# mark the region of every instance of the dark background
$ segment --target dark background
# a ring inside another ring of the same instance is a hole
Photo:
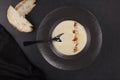
[[[70,73],[68,76],[65,72],[65,76],[60,77],[60,78],[56,76],[58,74],[57,73],[53,75],[46,74],[46,72],[41,69],[41,70],[31,64],[31,63],[24,54],[22,50],[21,50],[16,42],[9,33],[5,31],[1,25],[0,30],[0,78],[4,78],[3,80],[6,78],[17,79],[23,79],[28,80],[26,79],[37,80],[41,80],[45,78],[48,80],[67,80],[67,79],[71,80],[75,79],[73,80],[120,80],[120,36],[120,11],[119,9],[120,5],[120,1],[118,0],[38,0],[37,4],[40,5],[39,8],[37,7],[37,5],[35,9],[39,9],[39,12],[34,13],[34,15],[35,15],[41,19],[34,22],[35,25],[39,25],[38,22],[42,21],[42,20],[45,16],[47,14],[54,9],[64,6],[73,6],[82,7],[87,9],[90,11],[95,15],[99,22],[100,23],[103,35],[103,39],[102,48],[100,53],[97,57],[95,61],[89,66],[79,71],[75,71],[79,74]],[[32,18],[29,16],[33,15],[32,11],[27,17],[28,19],[32,21]]]

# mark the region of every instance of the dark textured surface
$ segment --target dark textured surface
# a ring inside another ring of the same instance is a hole
[[[25,56],[23,52],[19,47],[16,42],[8,32],[4,29],[3,30],[3,26],[0,25],[0,80],[20,80],[18,79],[27,80],[46,80],[45,77],[44,73],[40,70],[31,64],[30,60],[29,62],[28,60]]]
[[[119,11],[120,4],[119,6],[120,1],[118,0],[38,0],[36,8],[27,16],[30,21],[35,25],[35,30],[39,25],[40,23],[47,13],[56,8],[63,6],[73,6],[82,7],[87,9],[91,11],[97,18],[101,26],[103,34],[103,43],[102,48],[100,54],[96,59],[93,64],[86,68],[75,72],[73,71],[63,71],[56,69],[52,67],[45,61],[41,57],[41,62],[40,60],[41,65],[39,65],[44,72],[45,72],[48,79],[49,80],[81,80],[104,80],[120,80],[120,39],[120,19],[119,21],[120,13],[120,9]],[[32,51],[31,48],[33,49],[37,48],[35,46],[27,47],[28,48],[23,48],[22,44],[23,38],[24,37],[25,40],[35,40],[36,29],[33,33],[27,34],[23,34],[18,32],[12,28],[11,27],[7,21],[5,16],[2,16],[5,14],[7,7],[5,8],[2,7],[11,3],[12,4],[16,4],[16,3],[21,0],[1,0],[0,3],[0,21],[4,26],[12,35],[19,44],[22,49],[26,54],[27,55],[32,53],[29,53],[28,54],[28,49],[29,51],[30,52]],[[31,59],[31,62],[34,62],[33,59]],[[28,58],[30,59],[31,57],[29,56]],[[36,51],[35,52],[33,51],[34,54]],[[22,36],[20,36],[21,34]],[[19,39],[18,37],[19,35]],[[31,37],[32,35],[32,39]],[[37,56],[36,58],[38,58]]]

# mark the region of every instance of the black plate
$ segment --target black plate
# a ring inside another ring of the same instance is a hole
[[[43,20],[38,29],[37,36],[37,40],[45,39],[45,40],[50,38],[51,36],[51,31],[55,28],[55,24],[56,25],[62,21],[67,20],[74,20],[82,24],[85,28],[87,32],[88,36],[88,42],[86,47],[80,54],[73,56],[69,56],[71,57],[64,56],[60,57],[55,54],[51,47],[51,42],[46,43],[38,44],[38,48],[40,52],[46,61],[53,66],[60,69],[67,70],[74,70],[83,68],[91,64],[98,54],[100,50],[102,42],[102,33],[100,27],[100,26],[97,20],[93,14],[87,10],[80,8],[67,7],[63,7],[55,10],[48,14]]]

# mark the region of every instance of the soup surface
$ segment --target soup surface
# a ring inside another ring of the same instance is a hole
[[[62,41],[63,42],[59,42],[53,41],[53,43],[52,41],[53,45],[57,51],[64,55],[69,55],[67,56],[74,55],[75,55],[81,52],[85,47],[87,43],[87,33],[84,27],[85,26],[83,26],[79,23],[77,21],[71,20],[66,20],[61,22],[55,27],[55,28],[52,33],[52,38],[62,33],[65,33],[60,37]]]

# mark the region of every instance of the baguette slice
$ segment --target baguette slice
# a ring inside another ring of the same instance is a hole
[[[8,21],[9,21],[12,26],[13,24],[13,28],[14,26],[18,31],[23,32],[31,32],[33,30],[32,27],[33,25],[24,17],[19,14],[15,9],[16,8],[14,8],[10,5],[8,9],[7,14]]]
[[[31,12],[34,7],[36,6],[35,2],[37,1],[35,0],[23,0],[17,4],[15,8],[20,14],[20,15],[26,17],[24,16]]]

